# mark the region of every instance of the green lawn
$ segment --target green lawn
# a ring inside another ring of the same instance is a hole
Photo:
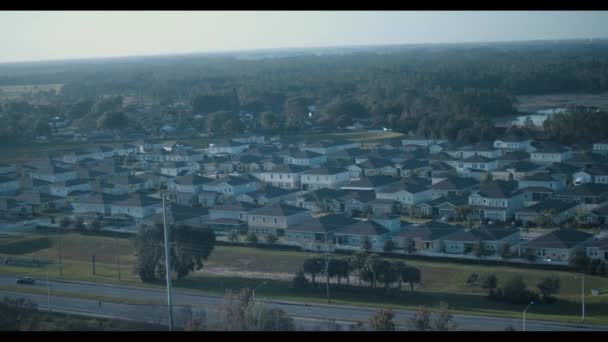
[[[333,293],[334,303],[372,306],[389,305],[395,308],[412,309],[421,304],[435,306],[443,298],[458,313],[512,317],[521,317],[521,307],[486,300],[483,289],[467,285],[466,280],[472,272],[482,275],[492,272],[497,276],[499,284],[514,274],[521,275],[530,289],[534,290],[537,282],[545,276],[555,276],[560,279],[561,287],[557,303],[550,305],[536,305],[530,312],[529,318],[578,322],[580,315],[580,279],[575,279],[576,274],[572,272],[528,269],[510,267],[411,260],[406,260],[407,264],[420,268],[423,278],[413,295],[404,290],[400,298],[367,293]],[[143,286],[134,271],[135,260],[131,239],[117,238],[121,269],[121,278],[119,282],[114,250],[115,238],[72,234],[64,234],[62,238],[63,279],[115,283]],[[205,266],[210,267],[223,267],[230,270],[293,274],[302,264],[305,259],[317,254],[308,252],[270,250],[247,247],[216,246]],[[10,237],[0,238],[0,254],[9,249],[15,252],[13,242],[17,242],[25,256],[51,259],[56,262],[40,268],[0,265],[0,273],[27,275],[43,280],[47,273],[53,278],[59,278],[58,251],[58,238],[49,234],[50,246],[39,243],[42,248],[36,251],[26,248],[22,238]],[[207,273],[199,272],[175,283],[175,288],[190,288],[221,294],[228,288],[254,287],[262,283],[262,279],[219,276]],[[321,288],[310,293],[300,294],[293,292],[290,281],[266,280],[269,284],[256,291],[261,296],[311,302],[325,303],[325,291]],[[587,295],[586,300],[587,323],[608,324],[608,294],[598,296]],[[608,278],[586,275],[585,284],[588,295],[593,287],[603,292],[608,292]],[[91,257],[96,254],[96,275],[92,274]],[[38,242],[42,235],[33,234],[27,238]],[[144,285],[164,287],[163,282]]]

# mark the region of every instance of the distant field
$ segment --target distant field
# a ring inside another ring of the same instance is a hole
[[[35,93],[41,91],[45,92],[53,89],[58,93],[62,88],[64,84],[39,84],[37,85],[27,85],[5,86],[0,86],[0,98],[8,99],[17,98],[29,93]]]
[[[600,94],[557,94],[516,96],[518,103],[516,106],[520,112],[534,112],[539,110],[577,105],[590,106],[595,106],[604,110],[608,110],[608,93],[604,93]]]
[[[422,282],[413,294],[404,291],[403,298],[395,299],[373,294],[335,293],[336,303],[371,306],[390,305],[396,308],[414,308],[418,305],[435,305],[441,299],[447,300],[453,309],[461,313],[515,317],[521,317],[521,307],[489,301],[485,297],[485,291],[479,287],[467,285],[466,280],[471,273],[483,274],[495,273],[500,284],[513,275],[520,274],[530,289],[536,290],[536,283],[545,276],[556,276],[562,282],[557,304],[536,306],[529,319],[541,319],[577,322],[580,316],[580,281],[574,272],[538,270],[501,266],[490,266],[429,261],[405,260],[407,264],[420,268],[422,272]],[[176,287],[196,289],[221,294],[225,288],[238,288],[248,286],[257,286],[264,278],[269,284],[258,291],[261,296],[312,302],[323,302],[323,293],[298,294],[291,290],[291,277],[307,258],[318,254],[304,252],[268,250],[248,247],[217,246],[201,271],[175,283]],[[142,285],[134,271],[135,260],[131,240],[123,238],[117,240],[120,259],[121,281],[117,279],[117,266],[114,246],[115,240],[110,237],[84,236],[77,234],[65,234],[62,238],[63,279]],[[0,253],[11,253],[50,259],[55,262],[46,267],[36,268],[0,265],[0,274],[17,274],[28,275],[39,279],[46,276],[46,272],[53,278],[59,277],[58,260],[58,239],[51,234],[47,236],[50,240],[50,246],[38,233],[23,237],[0,237]],[[587,291],[586,308],[588,323],[608,324],[608,278],[588,275],[584,279]],[[91,256],[96,255],[96,274],[92,275]],[[39,246],[38,251],[23,244],[27,239],[31,239],[33,245]],[[589,289],[600,289],[601,296],[591,296]],[[354,273],[350,283],[358,281]],[[317,280],[322,281],[324,276],[318,275]]]
[[[404,134],[396,132],[344,132],[342,133],[319,133],[301,134],[297,134],[286,136],[282,136],[281,140],[292,142],[296,142],[304,140],[312,141],[328,139],[339,139],[350,140],[366,144],[375,144],[383,141],[384,140],[401,137]]]

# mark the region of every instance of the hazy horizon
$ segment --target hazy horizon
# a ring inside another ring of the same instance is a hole
[[[44,12],[40,11],[22,12],[0,12],[0,42],[4,48],[0,58],[0,63],[37,62],[66,60],[208,53],[229,53],[280,49],[329,48],[364,46],[509,42],[514,41],[587,39],[608,38],[608,11],[383,11],[122,11],[62,11]]]

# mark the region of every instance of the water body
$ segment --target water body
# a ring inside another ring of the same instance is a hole
[[[525,123],[528,117],[532,120],[532,123],[536,126],[542,126],[545,120],[546,120],[553,115],[559,113],[564,113],[568,110],[565,108],[560,108],[551,108],[539,110],[535,112],[518,116],[510,123],[513,125],[521,126],[525,125]]]

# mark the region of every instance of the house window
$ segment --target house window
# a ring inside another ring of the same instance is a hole
[[[263,219],[262,217],[262,222],[265,223],[266,222],[264,217]]]
[[[274,218],[274,222],[276,225],[277,221],[277,218]]]

